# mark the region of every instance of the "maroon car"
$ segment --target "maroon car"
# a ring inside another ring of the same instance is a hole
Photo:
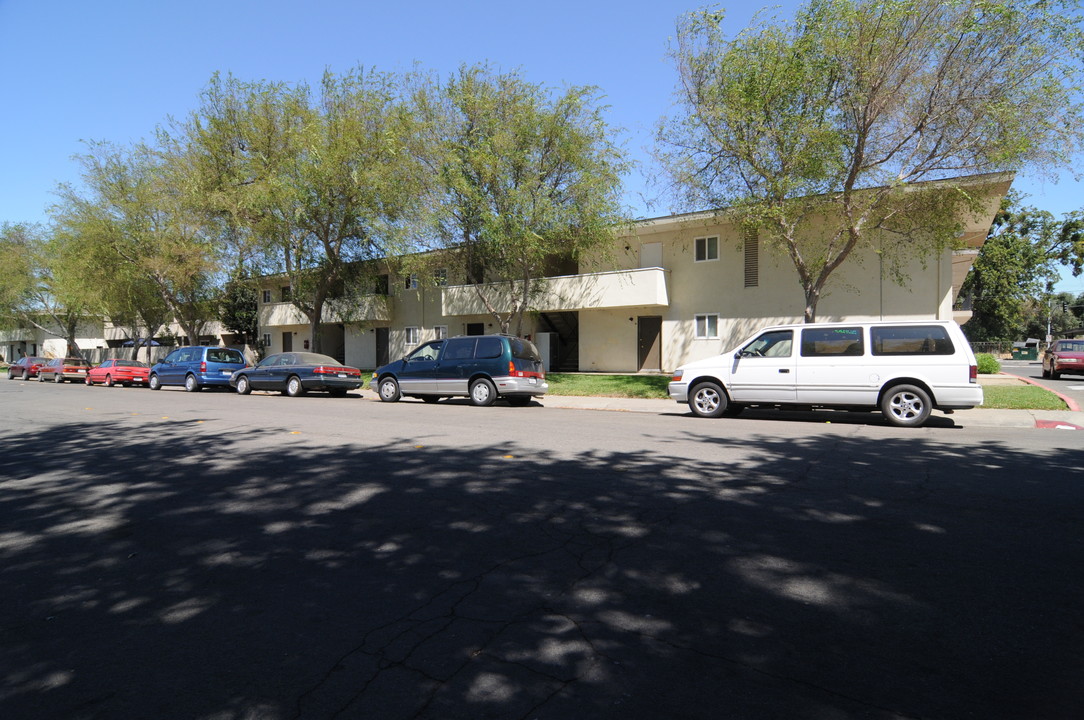
[[[113,358],[106,360],[88,371],[85,381],[88,386],[97,383],[102,383],[108,387],[120,384],[126,386],[137,384],[146,386],[148,382],[149,368],[146,364],[139,361]]]
[[[1042,364],[1042,374],[1044,378],[1058,379],[1062,373],[1079,374],[1084,374],[1084,339],[1067,339],[1055,341],[1044,353]]]
[[[8,380],[13,379],[18,376],[24,380],[28,380],[32,377],[37,377],[40,368],[48,362],[47,358],[32,356],[25,356],[12,365],[8,369]]]
[[[90,368],[90,363],[81,358],[56,358],[51,360],[39,369],[38,376],[39,381],[44,382],[48,380],[52,380],[57,383],[61,383],[65,380],[85,380],[87,372]]]

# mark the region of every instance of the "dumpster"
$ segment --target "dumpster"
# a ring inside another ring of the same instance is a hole
[[[1038,359],[1038,340],[1029,339],[1027,342],[1017,342],[1013,343],[1012,352],[1012,360],[1033,361]]]

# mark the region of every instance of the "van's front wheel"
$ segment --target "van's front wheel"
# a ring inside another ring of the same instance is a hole
[[[881,411],[890,424],[900,427],[920,427],[927,421],[932,409],[932,402],[929,396],[922,388],[911,385],[897,385],[886,392],[881,401]]]
[[[713,382],[703,382],[695,386],[689,396],[688,404],[694,414],[701,417],[712,418],[722,417],[727,411],[729,400],[725,392],[721,386]]]

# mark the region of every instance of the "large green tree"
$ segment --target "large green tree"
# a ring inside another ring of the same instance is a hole
[[[327,72],[316,92],[304,84],[252,82],[214,76],[204,94],[201,108],[175,133],[174,141],[190,146],[197,155],[202,190],[214,209],[226,213],[236,232],[238,256],[252,259],[263,272],[283,272],[291,281],[291,301],[309,320],[314,351],[321,351],[319,326],[332,303],[340,321],[349,320],[353,304],[349,297],[370,293],[373,285],[363,277],[367,262],[397,251],[404,224],[420,197],[420,172],[412,154],[405,151],[412,123],[402,101],[396,76],[358,69],[340,76]]]
[[[1041,324],[1045,323],[1051,307],[1061,308],[1062,301],[1050,293],[1057,279],[1059,266],[1071,266],[1078,273],[1084,257],[1084,242],[1081,237],[1081,217],[1079,212],[1070,214],[1058,221],[1051,213],[1022,205],[1017,198],[1009,197],[1003,204],[961,290],[961,298],[970,302],[973,315],[964,328],[972,341],[1000,341],[1021,339],[1026,333],[1029,321],[1036,312],[1043,316]]]
[[[597,87],[570,87],[559,93],[523,78],[518,72],[498,72],[487,66],[464,66],[445,83],[425,75],[415,96],[417,115],[424,120],[420,152],[430,172],[439,263],[468,282],[503,331],[522,332],[523,315],[530,309],[538,278],[557,264],[577,262],[592,250],[612,240],[625,217],[620,200],[621,176],[628,166],[624,151],[614,142],[615,131],[607,124]]]
[[[721,11],[704,10],[681,17],[672,51],[679,73],[680,114],[659,126],[660,158],[681,195],[689,204],[728,207],[737,219],[783,249],[792,261],[805,295],[804,317],[811,322],[833,273],[861,247],[879,252],[898,277],[908,258],[925,256],[952,245],[966,214],[977,210],[982,201],[957,177],[1065,164],[1083,147],[1080,60],[1084,56],[1076,0],[1029,2],[1003,0],[812,0],[790,21],[767,19],[728,37]],[[879,248],[872,243],[877,237],[891,240]]]
[[[83,262],[78,250],[52,229],[37,225],[4,223],[0,228],[0,327],[33,327],[55,337],[65,339],[69,356],[80,356],[77,340],[79,331],[92,316],[94,305],[94,289],[86,283],[81,271]]]
[[[126,304],[124,297],[135,301],[153,292],[181,326],[191,342],[197,342],[206,324],[214,315],[222,231],[219,223],[203,209],[201,197],[193,191],[189,157],[141,144],[124,149],[107,143],[92,143],[87,153],[77,157],[83,169],[81,186],[66,184],[59,188],[60,201],[52,211],[56,227],[87,257],[87,268],[103,285],[101,295],[118,301],[117,311],[131,315],[138,307]]]

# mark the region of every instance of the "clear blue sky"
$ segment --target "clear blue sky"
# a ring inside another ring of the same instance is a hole
[[[407,70],[415,64],[447,75],[462,63],[489,62],[502,69],[521,69],[529,80],[551,86],[596,85],[604,92],[612,124],[625,129],[629,152],[646,164],[654,125],[670,108],[677,74],[665,54],[678,16],[703,4],[676,0],[553,0],[531,3],[508,0],[417,0],[411,3],[363,0],[194,0],[183,2],[139,0],[0,0],[0,67],[3,101],[0,110],[0,221],[44,222],[57,183],[79,180],[72,156],[85,150],[80,140],[105,140],[124,144],[146,138],[169,116],[182,117],[196,105],[199,93],[216,70],[246,79],[316,82],[326,68],[340,73],[358,65],[390,71]],[[1033,205],[1058,215],[1084,207],[1084,185],[1066,173],[1057,185],[1021,176],[1014,185]],[[723,2],[734,32],[748,24],[753,13],[763,7],[788,17],[798,2]],[[644,217],[667,214],[667,203],[647,207],[642,197],[650,194],[638,172],[627,178],[627,201]],[[1059,289],[1084,293],[1084,277],[1064,281]]]

